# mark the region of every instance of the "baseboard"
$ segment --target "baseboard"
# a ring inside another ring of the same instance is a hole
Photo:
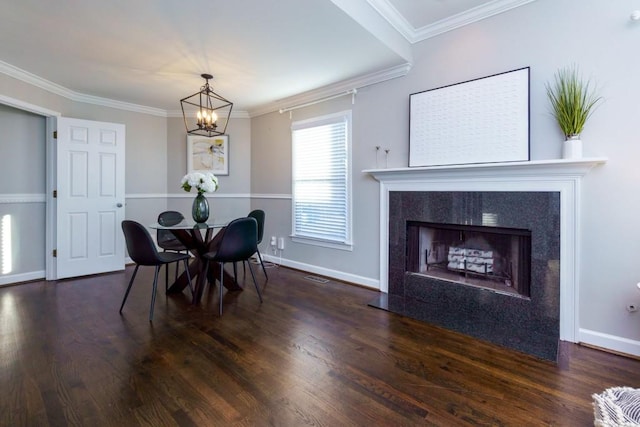
[[[634,340],[585,329],[579,329],[578,337],[578,341],[587,345],[596,347],[607,350],[611,350],[618,353],[639,357],[640,357],[640,341]]]
[[[262,253],[264,260],[287,267],[288,267],[328,277],[358,285],[368,288],[379,290],[379,280],[351,274],[339,271],[290,260]]]
[[[25,273],[5,275],[0,277],[0,286],[4,286],[17,284],[22,282],[26,282],[36,280],[41,280],[45,278],[45,271],[43,270],[41,271],[37,271]]]

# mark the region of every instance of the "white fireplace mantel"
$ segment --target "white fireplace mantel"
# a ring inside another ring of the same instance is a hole
[[[423,167],[372,169],[362,171],[373,176],[380,184],[380,291],[387,293],[389,288],[388,280],[389,240],[389,191],[504,191],[518,192],[531,191],[560,192],[560,257],[561,261],[560,274],[560,340],[577,342],[579,324],[578,295],[580,248],[580,205],[581,179],[592,168],[606,163],[607,158],[583,158],[574,160],[545,160],[521,162],[473,164]]]

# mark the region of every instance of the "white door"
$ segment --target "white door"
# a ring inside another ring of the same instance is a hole
[[[124,269],[124,237],[120,226],[125,214],[125,125],[59,117],[57,121],[56,180],[56,275],[57,279],[99,273]]]

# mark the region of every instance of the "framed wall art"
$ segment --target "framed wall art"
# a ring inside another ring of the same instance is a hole
[[[229,159],[228,155],[229,151],[228,135],[224,135],[209,137],[194,135],[187,135],[187,168],[189,173],[194,172],[210,172],[216,175],[229,175]]]
[[[530,156],[529,143],[529,67],[519,69],[417,93],[410,94],[410,118],[409,167],[504,162],[528,161]]]

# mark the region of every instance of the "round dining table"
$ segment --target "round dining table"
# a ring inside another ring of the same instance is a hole
[[[215,283],[216,278],[220,277],[220,265],[216,262],[210,262],[207,277],[205,277],[205,268],[207,260],[203,258],[203,254],[216,250],[224,233],[226,224],[220,223],[197,223],[186,220],[174,225],[163,225],[159,223],[152,224],[149,228],[169,230],[189,251],[193,256],[189,266],[190,277],[196,281],[193,291],[193,304],[199,303],[207,283]],[[185,270],[168,288],[167,294],[181,293],[188,285],[188,278]],[[240,291],[244,289],[238,284],[232,275],[224,271],[224,286],[230,291]]]

